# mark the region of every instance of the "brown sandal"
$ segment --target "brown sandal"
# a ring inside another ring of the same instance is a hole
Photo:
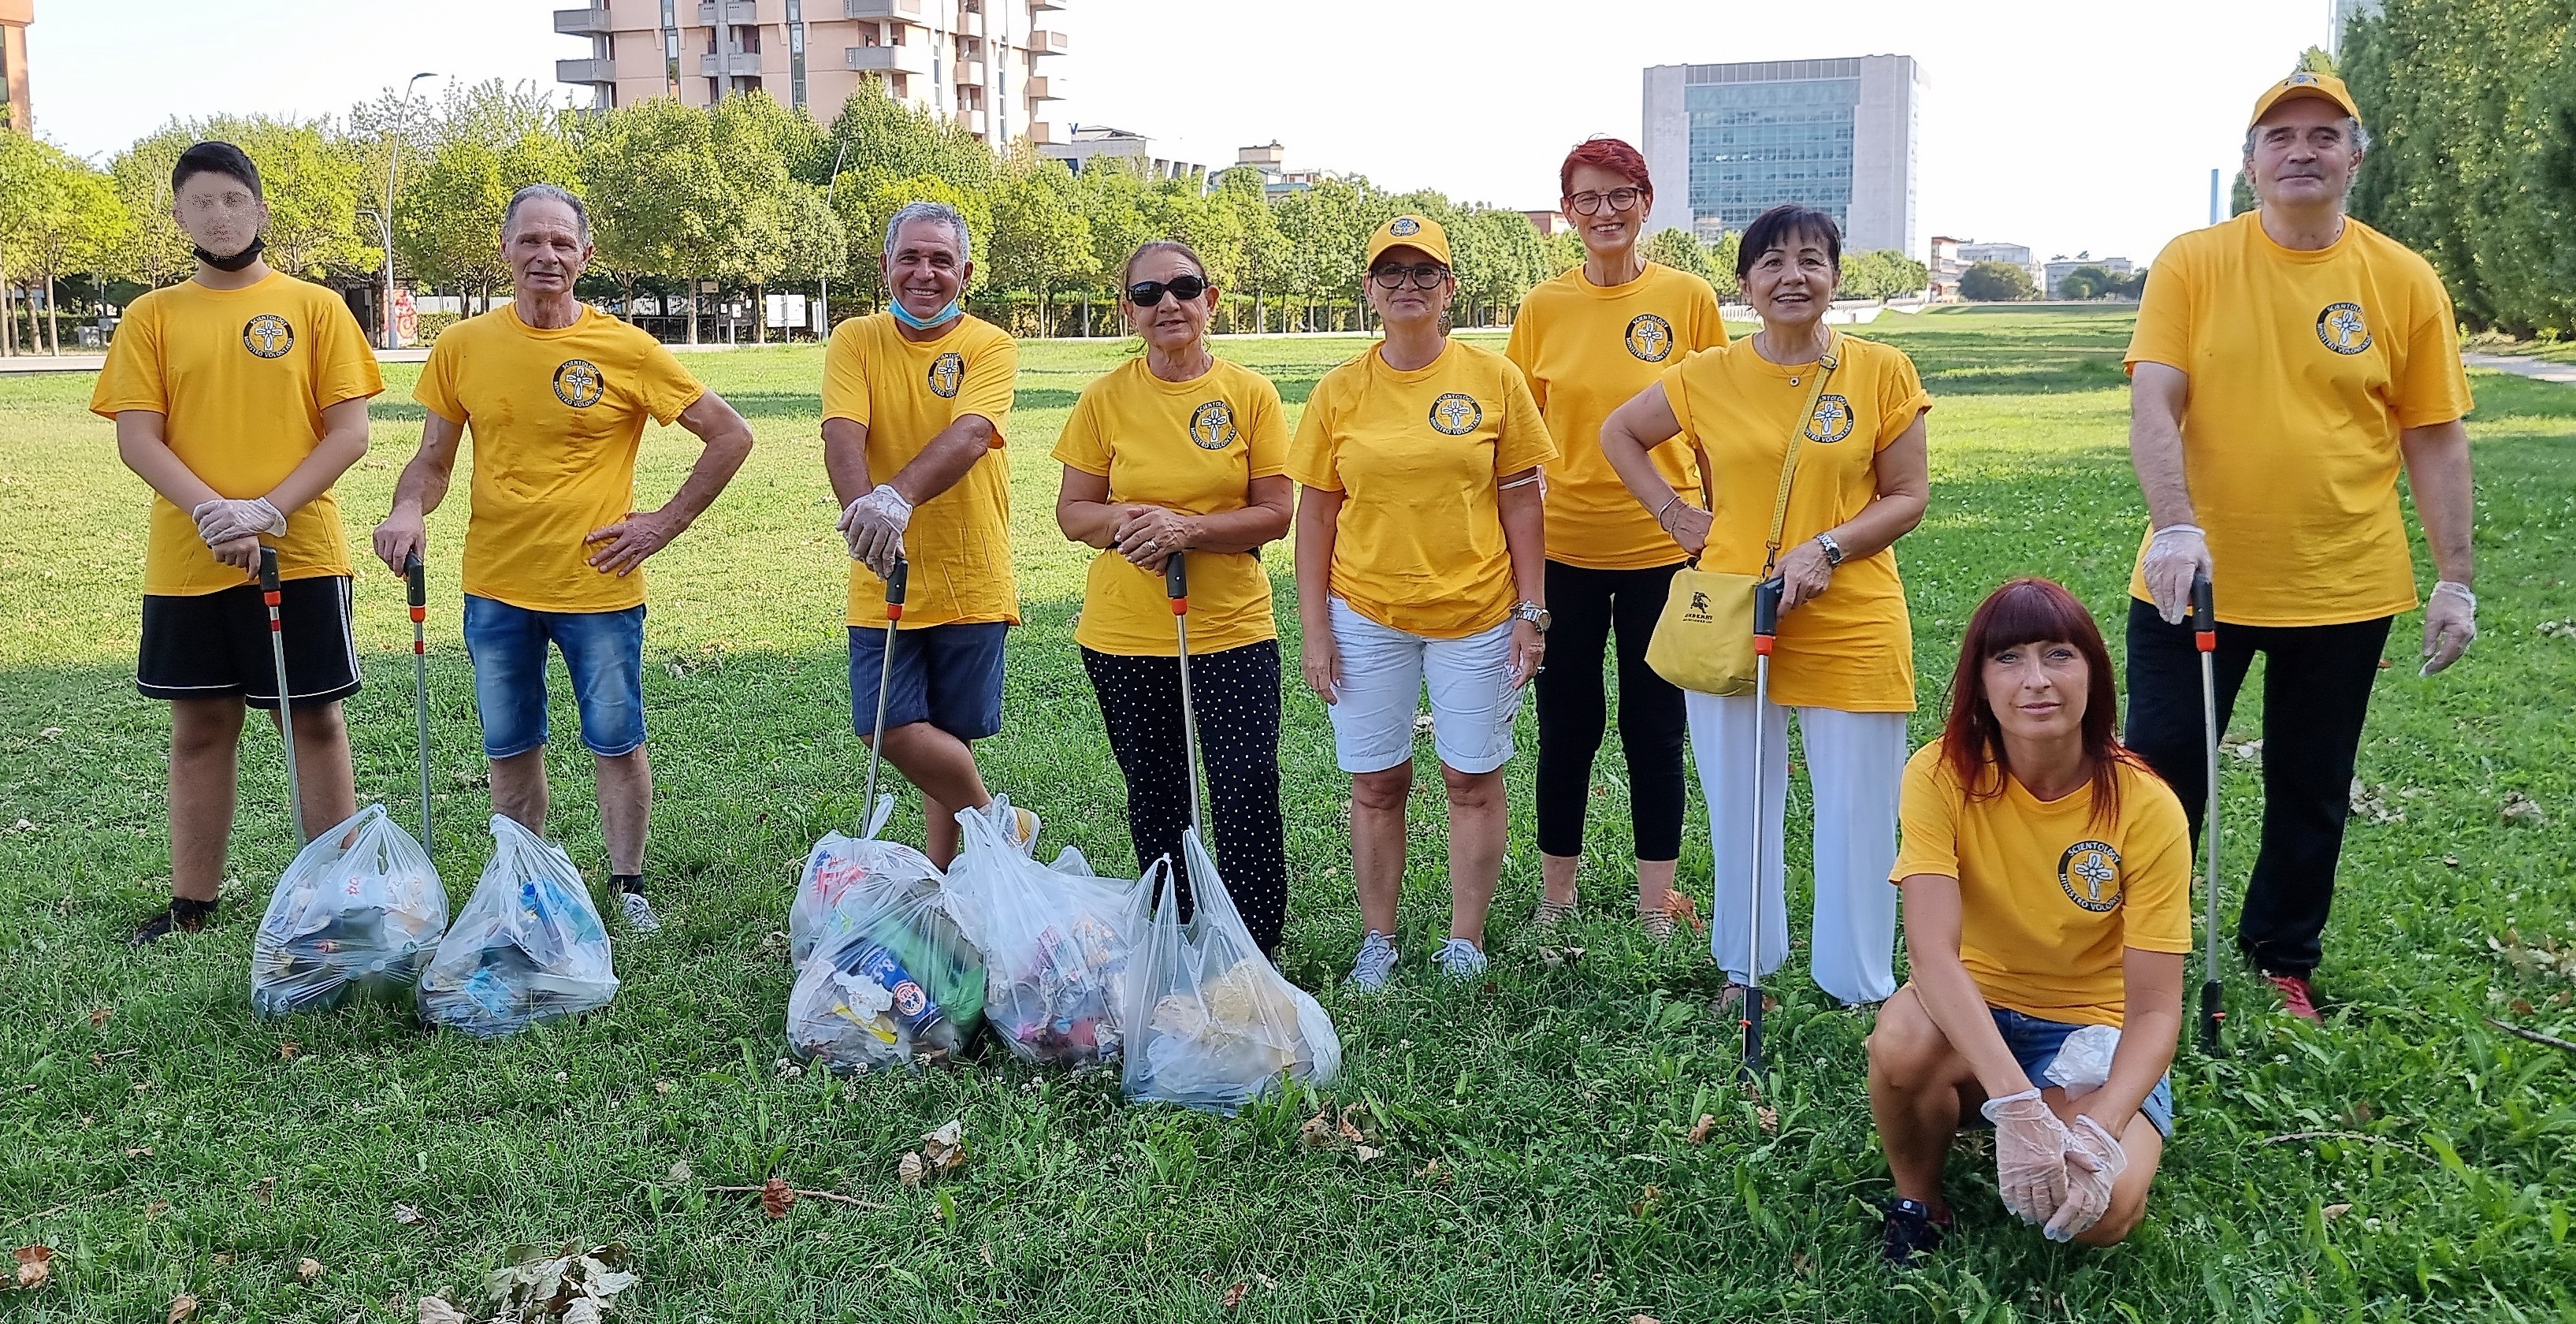
[[[1533,925],[1540,928],[1551,928],[1576,914],[1580,902],[1576,900],[1556,901],[1542,894],[1533,917]]]

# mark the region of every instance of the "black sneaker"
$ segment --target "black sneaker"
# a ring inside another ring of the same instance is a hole
[[[148,917],[128,938],[129,945],[139,947],[153,943],[175,931],[193,933],[198,932],[213,919],[218,902],[174,897],[168,907]]]
[[[1883,1228],[1883,1254],[1887,1262],[1900,1269],[1917,1267],[1919,1258],[1939,1248],[1953,1222],[1951,1214],[1945,1209],[1936,1216],[1927,1204],[1909,1199],[1897,1199],[1887,1206]]]

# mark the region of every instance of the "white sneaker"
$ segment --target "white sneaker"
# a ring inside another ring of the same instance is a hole
[[[1474,944],[1464,939],[1452,937],[1446,941],[1435,955],[1435,961],[1450,978],[1463,981],[1484,973],[1488,964],[1486,954]]]
[[[1009,803],[1007,797],[998,796],[983,811],[1010,843],[1024,855],[1032,857],[1043,820],[1034,811]]]
[[[648,898],[640,892],[621,891],[619,903],[622,915],[628,927],[638,935],[649,935],[659,932],[661,924]]]
[[[1384,989],[1398,960],[1398,953],[1392,942],[1383,934],[1371,929],[1366,935],[1350,976],[1350,982],[1355,990],[1364,993],[1374,993]]]

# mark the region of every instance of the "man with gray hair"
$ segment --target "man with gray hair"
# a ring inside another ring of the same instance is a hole
[[[463,548],[463,631],[472,661],[494,809],[543,836],[548,812],[546,659],[549,641],[563,653],[576,699],[582,743],[594,754],[597,798],[612,887],[628,922],[640,934],[660,927],[642,884],[652,790],[641,689],[645,586],[640,567],[702,514],[742,465],[754,440],[743,418],[647,333],[578,301],[574,285],[594,252],[581,200],[550,184],[518,191],[505,211],[501,250],[511,272],[512,302],[452,326],[438,337],[413,393],[427,413],[421,447],[399,478],[391,512],[373,533],[374,550],[394,570],[426,549],[425,518],[446,496],[461,439],[472,434],[471,508]],[[675,421],[701,439],[705,448],[676,494],[658,510],[634,511],[634,468],[647,416],[664,427]]]
[[[854,726],[863,740],[875,738],[875,691],[885,686],[883,754],[925,797],[927,855],[944,869],[959,849],[955,813],[992,804],[970,744],[1000,731],[1005,636],[1020,614],[1009,552],[1009,463],[1001,451],[1016,384],[1017,345],[1003,330],[965,313],[958,299],[974,275],[966,222],[944,203],[914,202],[897,211],[889,224],[880,265],[889,303],[885,312],[843,322],[831,335],[826,356],[822,432],[825,467],[843,509],[839,521],[852,561],[847,607]],[[900,558],[909,566],[899,645],[886,608],[886,580]],[[1005,828],[1025,850],[1033,845],[1039,820],[1023,807]]]
[[[2448,293],[2425,259],[2345,214],[2345,200],[2365,149],[2358,108],[2339,78],[2301,70],[2264,91],[2254,107],[2244,155],[2260,209],[2174,240],[2152,266],[2127,361],[2133,380],[2131,448],[2151,521],[2130,590],[2127,740],[2180,795],[2197,833],[2206,798],[2204,724],[2197,642],[2183,619],[2196,576],[2214,583],[2216,710],[2222,731],[2255,652],[2267,655],[2263,705],[2264,826],[2238,926],[2238,945],[2295,1017],[2317,1021],[2313,991],[2367,705],[2394,617],[2417,607],[2417,582],[2396,482],[2406,472],[2438,580],[2424,604],[2420,675],[2447,668],[2474,638],[2471,464],[2463,417],[2472,408]]]

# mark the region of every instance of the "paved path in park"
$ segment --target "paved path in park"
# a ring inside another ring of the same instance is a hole
[[[2463,360],[2468,367],[2495,370],[2535,379],[2565,384],[2576,384],[2576,364],[2557,363],[2520,356],[2464,353]]]

